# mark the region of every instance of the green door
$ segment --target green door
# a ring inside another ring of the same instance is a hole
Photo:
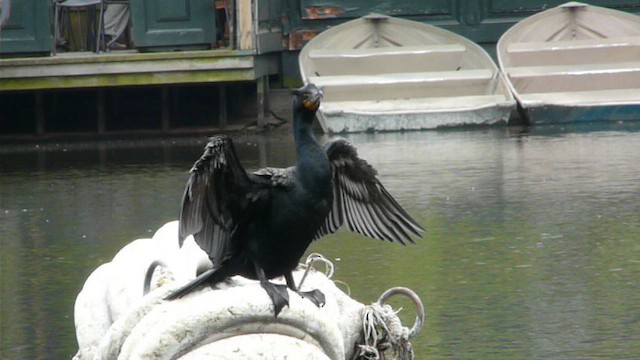
[[[142,50],[169,50],[192,49],[209,49],[216,39],[215,28],[215,9],[213,0],[175,0],[167,1],[145,0],[130,1],[132,21],[134,46]]]
[[[259,53],[278,52],[282,50],[282,13],[283,9],[281,0],[255,0],[256,10],[256,48]]]
[[[10,54],[43,53],[50,54],[52,47],[52,37],[50,21],[51,5],[51,1],[35,0],[12,0],[11,5],[10,17],[5,25],[0,32],[0,51],[3,55]]]

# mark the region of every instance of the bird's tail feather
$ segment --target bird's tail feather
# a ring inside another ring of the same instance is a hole
[[[183,297],[195,289],[202,284],[206,282],[213,285],[225,279],[228,275],[222,273],[223,268],[219,267],[215,267],[206,271],[188,283],[179,288],[167,296],[164,300],[172,300]]]

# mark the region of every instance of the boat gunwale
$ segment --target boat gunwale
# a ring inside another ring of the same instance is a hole
[[[392,104],[406,99],[395,99],[379,101],[374,100],[362,101],[341,101],[331,102],[330,107],[339,107],[343,110],[329,110],[323,109],[326,114],[332,114],[348,112],[349,113],[364,115],[376,115],[381,114],[388,115],[411,114],[437,113],[450,112],[468,112],[497,107],[510,110],[514,103],[500,94],[495,95],[473,95],[449,97],[444,97],[416,98],[409,100],[417,102],[427,102],[432,103],[444,98],[453,99],[459,99],[464,100],[472,98],[484,98],[488,99],[493,98],[493,101],[487,101],[480,104],[470,104],[468,101],[461,106],[441,107],[443,108],[432,107],[425,112],[426,108],[418,108],[406,110],[383,110],[367,111],[358,109],[354,110],[353,107],[349,107],[350,103],[363,103]],[[498,98],[503,98],[499,102]]]

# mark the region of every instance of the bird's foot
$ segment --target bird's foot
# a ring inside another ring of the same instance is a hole
[[[274,314],[276,318],[278,315],[285,306],[289,306],[289,297],[286,285],[278,285],[267,282],[268,285],[264,284],[263,283],[263,287],[271,299],[274,305]]]
[[[299,291],[298,294],[314,303],[317,307],[323,307],[325,304],[325,296],[320,290],[316,289],[315,290],[303,292],[304,291]]]

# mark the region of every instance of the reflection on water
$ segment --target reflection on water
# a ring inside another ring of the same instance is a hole
[[[422,333],[413,342],[419,358],[444,359],[518,359],[635,358],[640,347],[640,161],[640,130],[632,127],[612,126],[601,128],[535,128],[526,133],[505,129],[355,135],[349,137],[364,158],[374,165],[389,190],[427,230],[426,237],[410,248],[371,240],[343,232],[313,244],[310,251],[321,252],[336,262],[337,278],[349,284],[353,297],[362,302],[372,302],[387,288],[403,284],[418,292],[427,307],[427,321]],[[148,237],[164,223],[176,218],[187,169],[200,154],[203,139],[188,140],[71,144],[0,148],[1,314],[1,359],[68,358],[76,351],[72,304],[87,275],[100,264],[109,260],[119,248],[135,238]],[[295,161],[290,138],[239,137],[237,146],[244,164],[253,169],[263,165],[286,166]],[[404,308],[401,316],[407,324],[413,321],[412,306],[399,300],[393,304]]]

